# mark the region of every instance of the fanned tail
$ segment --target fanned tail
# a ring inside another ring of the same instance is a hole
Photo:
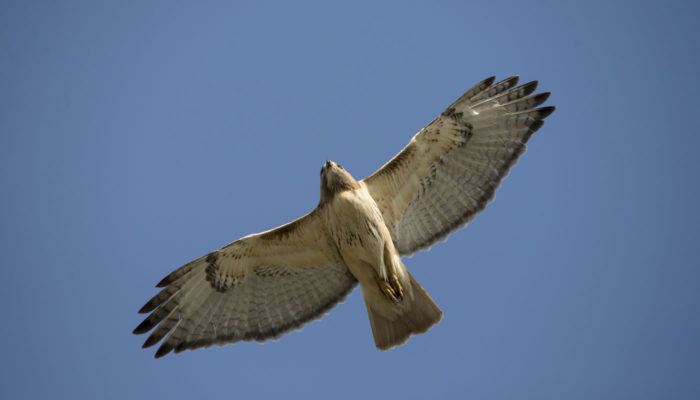
[[[435,303],[416,280],[410,275],[410,280],[412,287],[414,297],[412,302],[405,312],[393,320],[388,319],[377,312],[366,302],[370,322],[372,329],[376,346],[380,350],[386,350],[404,343],[411,335],[424,333],[441,320],[442,316],[442,312]]]

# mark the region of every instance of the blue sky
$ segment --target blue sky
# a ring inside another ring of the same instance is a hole
[[[0,17],[0,108],[1,250],[5,257],[0,294],[4,322],[0,326],[0,398],[310,398],[639,399],[695,399],[700,397],[700,213],[697,57],[699,53],[698,2],[342,2],[234,3],[230,2],[5,2]],[[403,261],[446,314],[440,325],[391,352],[376,351],[359,289],[322,319],[271,343],[238,343],[153,360],[154,349],[141,350],[144,337],[130,334],[142,317],[135,312],[157,291],[152,286],[174,268],[242,236],[274,227],[310,211],[318,202],[319,171],[326,158],[340,162],[359,180],[398,152],[414,134],[473,84],[490,75],[513,76],[540,81],[540,90],[553,92],[548,104],[557,106],[485,211],[447,241]]]

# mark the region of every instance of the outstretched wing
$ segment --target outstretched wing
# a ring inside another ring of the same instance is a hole
[[[378,205],[390,230],[395,246],[401,255],[406,255],[429,246],[470,221],[493,198],[496,188],[526,148],[525,144],[532,134],[544,124],[543,119],[554,111],[554,106],[535,109],[549,97],[549,92],[530,96],[537,86],[537,80],[517,87],[518,77],[514,76],[493,85],[495,76],[484,80],[465,93],[437,118],[416,134],[405,148],[386,164],[363,181]]]
[[[303,217],[273,230],[245,237],[189,263],[172,272],[156,286],[165,288],[143,306],[139,313],[152,313],[134,330],[135,334],[145,333],[156,327],[144,344],[144,348],[151,346],[165,338],[155,356],[160,357],[170,352],[222,344],[244,340],[262,341],[279,336],[313,319],[318,318],[345,297],[357,283],[328,237],[319,213],[315,210]]]

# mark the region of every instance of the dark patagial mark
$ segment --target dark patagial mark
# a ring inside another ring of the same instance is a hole
[[[368,179],[385,175],[390,174],[399,169],[406,164],[410,162],[416,150],[415,146],[413,142],[412,142],[407,146],[374,174],[367,178]]]
[[[303,217],[298,219],[277,228],[271,231],[261,234],[258,238],[265,240],[282,240],[287,238],[298,230],[299,226],[301,226]]]

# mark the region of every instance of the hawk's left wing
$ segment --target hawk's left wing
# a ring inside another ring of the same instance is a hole
[[[165,338],[155,356],[160,357],[173,350],[177,353],[183,350],[242,340],[264,340],[277,337],[313,319],[318,318],[346,296],[357,283],[328,237],[323,221],[316,209],[305,216],[273,230],[245,237],[179,268],[162,280],[157,286],[165,288],[143,306],[139,313],[151,313],[133,332],[140,335],[155,328],[144,344],[148,348]]]
[[[395,245],[401,255],[406,255],[431,245],[471,220],[493,198],[496,188],[525,149],[525,144],[534,131],[542,126],[544,118],[554,111],[554,107],[535,108],[548,98],[549,92],[530,96],[537,86],[536,81],[514,88],[519,79],[515,76],[494,84],[494,77],[484,80],[465,93],[432,122],[415,135],[406,147],[385,165],[363,181],[382,213]]]

